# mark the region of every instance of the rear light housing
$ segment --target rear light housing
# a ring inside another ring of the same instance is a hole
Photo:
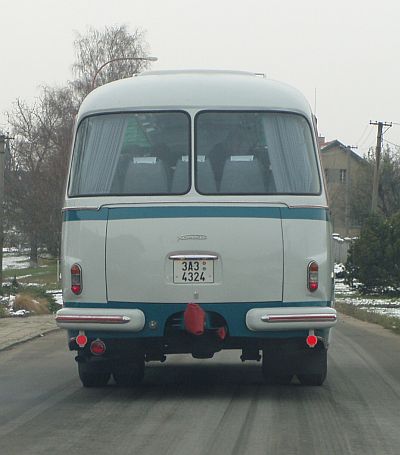
[[[71,291],[76,295],[80,295],[82,292],[82,269],[80,265],[76,263],[71,266]]]
[[[310,292],[315,292],[318,288],[318,271],[319,269],[318,264],[316,261],[312,261],[308,264],[307,271],[307,287]]]
[[[106,346],[104,342],[102,340],[98,339],[97,339],[93,341],[92,342],[90,346],[90,350],[93,355],[99,356],[104,354],[106,350]]]

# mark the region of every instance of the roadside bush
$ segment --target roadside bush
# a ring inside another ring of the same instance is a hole
[[[359,290],[364,293],[400,293],[400,212],[389,219],[385,219],[378,215],[370,216],[366,221],[361,231],[359,238],[351,245],[346,266],[346,282],[351,285],[355,279],[363,284]]]
[[[28,311],[33,314],[49,314],[50,312],[48,306],[48,300],[41,298],[34,299],[31,295],[23,294],[17,294],[14,302],[13,311],[24,310]]]
[[[386,251],[386,255],[388,264],[388,270],[390,286],[400,292],[400,212],[395,215],[389,219],[389,239]]]
[[[50,312],[51,313],[56,313],[61,307],[61,305],[57,304],[57,303],[52,295],[48,294],[47,293],[48,305],[48,309]]]

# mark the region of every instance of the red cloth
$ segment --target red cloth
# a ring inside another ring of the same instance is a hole
[[[186,331],[194,335],[198,336],[203,334],[205,325],[206,314],[204,310],[198,304],[192,303],[188,303],[186,309],[184,313],[184,324]]]

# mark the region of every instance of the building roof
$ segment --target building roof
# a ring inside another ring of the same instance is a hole
[[[349,147],[345,145],[338,140],[334,140],[329,142],[328,142],[321,146],[321,153],[323,154],[337,148],[341,149],[344,153],[350,153],[350,156],[356,160],[363,163],[366,163],[366,160],[353,151],[352,148]]]

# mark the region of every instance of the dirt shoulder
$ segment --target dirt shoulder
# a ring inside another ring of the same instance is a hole
[[[374,323],[355,318],[339,311],[338,312],[338,319],[343,323],[347,325],[357,327],[362,329],[393,341],[400,342],[399,334],[394,332],[387,328],[383,327],[377,323]]]

